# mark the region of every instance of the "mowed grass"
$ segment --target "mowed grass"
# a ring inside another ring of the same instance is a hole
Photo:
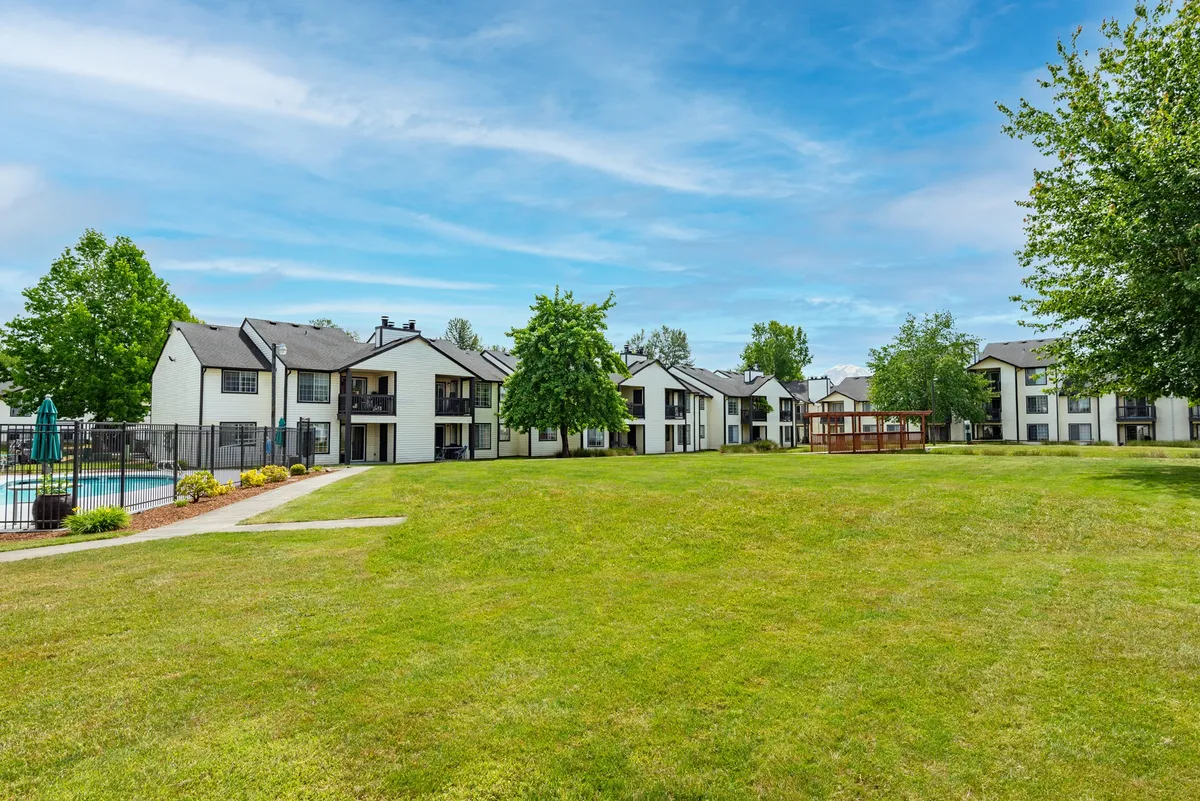
[[[810,798],[1187,798],[1200,796],[1200,464],[1182,461],[928,456],[702,456],[463,463],[372,469],[270,513],[273,520],[409,515],[407,524],[389,529],[209,535],[0,566],[0,795],[15,798]]]
[[[1107,445],[1039,445],[1035,444],[1015,445],[963,445],[945,444],[931,447],[930,452],[937,455],[977,456],[1058,457],[1140,459],[1200,459],[1200,448],[1177,444],[1153,447],[1138,445],[1115,446]]]

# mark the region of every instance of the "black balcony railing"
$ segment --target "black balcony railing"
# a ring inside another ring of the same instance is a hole
[[[627,407],[630,414],[637,419],[643,419],[645,416],[645,405],[642,403],[635,403],[631,401],[627,401]]]
[[[1001,420],[1002,410],[999,408],[984,407],[984,416],[986,421],[993,422],[997,422]]]
[[[781,410],[780,415],[780,422],[792,422],[794,418],[792,410]]]
[[[439,397],[435,399],[435,415],[442,416],[469,416],[471,413],[471,398],[449,397]]]
[[[678,420],[685,419],[686,415],[686,407],[681,405],[666,404],[665,407],[665,418],[668,420]]]
[[[396,407],[395,402],[395,396],[390,394],[353,394],[351,398],[351,410],[354,415],[394,415]],[[345,395],[338,395],[339,413],[345,413]]]
[[[1148,404],[1122,404],[1117,406],[1117,420],[1152,420],[1156,419],[1156,409],[1154,405]]]
[[[754,408],[752,411],[752,420],[756,422],[765,422],[768,418],[768,411],[764,408]]]
[[[1200,406],[1190,406],[1189,409],[1189,418],[1193,421],[1200,420]]]

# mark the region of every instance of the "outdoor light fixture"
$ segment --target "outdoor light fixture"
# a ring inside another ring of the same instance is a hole
[[[278,345],[277,352],[280,357],[285,357],[287,354],[287,346],[284,342]]]

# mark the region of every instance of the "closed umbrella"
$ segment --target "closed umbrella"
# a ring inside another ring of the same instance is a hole
[[[48,465],[58,462],[62,459],[62,443],[57,422],[57,409],[51,398],[47,395],[37,410],[34,433],[30,456],[32,462]]]

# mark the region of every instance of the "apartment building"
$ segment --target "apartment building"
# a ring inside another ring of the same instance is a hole
[[[732,371],[712,371],[696,367],[677,366],[670,369],[671,374],[707,392],[711,400],[698,414],[699,425],[704,427],[706,448],[715,449],[724,444],[739,444],[768,439],[783,447],[791,447],[797,444],[797,403],[791,392],[775,378],[753,369],[740,373]]]
[[[238,447],[243,431],[256,426],[311,424],[317,463],[358,462],[422,462],[445,458],[488,459],[501,455],[498,409],[501,384],[506,374],[482,354],[466,352],[445,341],[423,337],[412,321],[400,328],[384,317],[368,342],[360,343],[336,329],[247,317],[238,327],[174,322],[153,372],[150,423],[218,426],[221,447]]]
[[[1150,399],[1111,394],[1070,398],[1063,390],[1055,374],[1053,360],[1044,350],[1054,339],[1035,339],[1019,341],[989,343],[969,369],[983,375],[988,381],[990,396],[985,408],[985,421],[972,426],[973,439],[980,441],[1057,442],[1092,442],[1102,440],[1122,445],[1134,441],[1164,441],[1200,439],[1200,405],[1173,397]],[[962,423],[953,427],[954,440],[964,439],[965,434]]]

